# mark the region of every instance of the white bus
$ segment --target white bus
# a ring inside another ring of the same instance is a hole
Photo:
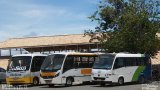
[[[60,53],[54,54],[47,56],[43,64],[42,64],[40,73],[41,79],[40,77],[41,84],[46,84],[50,86],[51,87],[55,85],[56,84],[68,86],[71,86],[73,84],[79,84],[87,81],[91,81],[91,70],[95,60],[97,58],[97,54],[93,53],[83,53],[73,52],[70,52],[66,53]]]
[[[38,85],[39,83],[39,74],[40,68],[44,60],[47,55],[37,54],[19,54],[21,55],[16,55],[12,56],[12,57],[9,61],[8,68],[7,66],[6,79],[6,83],[11,85],[24,84],[29,84]]]
[[[121,85],[127,82],[136,82],[145,83],[146,81],[151,79],[151,63],[150,59],[147,55],[141,54],[131,54],[120,53],[116,54],[107,54],[99,55],[99,58],[95,62],[93,66],[92,73],[91,77],[93,82],[101,82],[99,83],[103,86],[107,83],[119,83],[117,84]]]

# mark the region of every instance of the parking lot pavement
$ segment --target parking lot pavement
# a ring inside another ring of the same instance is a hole
[[[142,90],[143,87],[143,90],[160,90],[160,83],[153,83],[151,84],[142,84],[144,85],[138,84],[126,84],[122,86],[112,85],[107,85],[104,87],[99,86],[101,85],[76,85],[69,87],[62,86],[48,87],[47,85],[39,86],[23,86],[17,87],[18,90],[24,90],[22,89],[27,90]],[[5,88],[5,85],[7,84],[3,84],[2,86],[1,84],[1,88],[0,90],[7,90],[7,88]],[[11,87],[9,88],[8,86],[8,90],[15,90],[17,89],[13,87]],[[151,89],[148,89],[149,88]]]

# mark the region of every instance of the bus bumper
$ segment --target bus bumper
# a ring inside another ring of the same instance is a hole
[[[7,78],[6,79],[6,83],[9,84],[28,84],[32,83],[31,79],[32,80],[30,77],[20,78],[13,78],[9,77]]]
[[[40,81],[40,83],[43,84],[63,84],[61,80],[61,78],[55,78],[47,79],[43,79],[41,76]]]
[[[110,84],[113,83],[112,80],[112,78],[108,78],[104,77],[102,78],[96,77],[92,77],[92,82],[95,83],[106,83]]]
[[[92,81],[92,82],[97,84],[101,83],[112,84],[114,82],[110,81],[94,81],[96,80]]]

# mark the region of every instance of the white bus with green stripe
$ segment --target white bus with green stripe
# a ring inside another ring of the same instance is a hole
[[[149,80],[151,79],[151,62],[149,56],[142,54],[134,54],[118,53],[116,54],[101,54],[93,66],[92,73],[91,77],[93,82],[101,82],[99,83],[103,86],[107,83],[114,83],[123,84],[127,82],[135,82],[144,83]]]

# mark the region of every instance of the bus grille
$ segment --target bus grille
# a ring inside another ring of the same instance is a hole
[[[51,84],[52,80],[45,80],[46,84]]]
[[[105,78],[94,77],[94,80],[105,80]]]
[[[40,76],[44,79],[50,79],[54,78],[54,76]]]

